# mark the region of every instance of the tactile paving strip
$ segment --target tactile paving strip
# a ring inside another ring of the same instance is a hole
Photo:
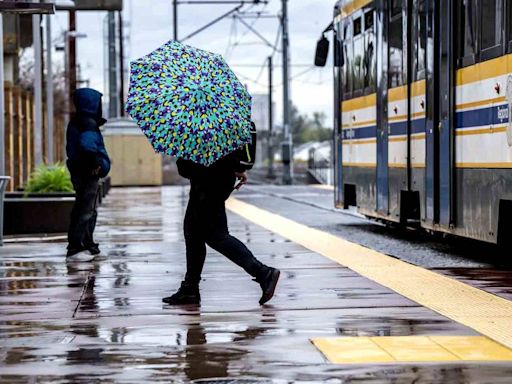
[[[512,351],[490,339],[483,336],[400,336],[396,337],[353,337],[319,338],[312,340],[313,344],[323,353],[330,362],[337,364],[383,363],[394,362],[451,362],[474,361],[512,361]]]
[[[363,276],[395,291],[400,294],[457,322],[465,325],[509,348],[512,348],[512,302],[458,281],[423,268],[409,264],[376,251],[348,241],[336,236],[298,223],[236,199],[232,198],[227,201],[227,208],[239,215],[267,229],[353,270]]]

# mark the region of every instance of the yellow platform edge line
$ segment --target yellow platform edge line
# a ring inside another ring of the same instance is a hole
[[[465,325],[507,347],[512,349],[512,302],[456,280],[388,256],[376,251],[348,241],[342,238],[296,222],[231,197],[226,204],[229,210],[314,252],[322,255],[354,271],[362,276],[374,281],[392,290],[413,301],[459,323]]]

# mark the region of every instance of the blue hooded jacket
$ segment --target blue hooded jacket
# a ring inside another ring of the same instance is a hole
[[[100,168],[99,177],[104,177],[109,173],[111,165],[109,157],[99,128],[107,121],[102,118],[102,104],[101,100],[102,94],[94,89],[86,88],[81,88],[76,90],[74,97],[74,102],[76,110],[76,115],[69,123],[67,129],[67,142],[66,147],[68,168],[72,174],[82,176],[90,176],[95,169]]]

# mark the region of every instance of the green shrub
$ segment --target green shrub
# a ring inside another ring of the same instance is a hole
[[[73,184],[72,186],[70,175],[66,167],[61,164],[47,165],[41,164],[43,165],[38,166],[27,183],[25,190],[25,194],[34,193],[63,192],[73,192]]]

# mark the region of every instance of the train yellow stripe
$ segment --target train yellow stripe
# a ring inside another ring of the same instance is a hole
[[[411,140],[424,140],[426,138],[426,134],[424,133],[415,133],[417,134],[412,134],[411,136]]]
[[[341,107],[343,112],[347,112],[371,107],[376,107],[376,93],[369,95],[360,97],[348,100],[342,102]]]
[[[467,109],[482,106],[484,106],[495,103],[502,103],[507,101],[506,96],[501,96],[503,97],[499,97],[490,99],[482,100],[471,102],[459,104],[456,107],[457,110],[462,109]]]
[[[507,69],[512,67],[512,53],[501,57],[476,64],[456,71],[456,85],[459,86],[479,81],[504,75],[510,71]]]
[[[412,114],[412,118],[414,119],[415,118],[423,118],[427,115],[426,114],[423,110],[422,112],[416,112]]]
[[[354,0],[346,3],[343,7],[341,11],[341,15],[342,17],[346,17],[367,5],[371,3],[372,3],[373,0]]]
[[[360,163],[348,162],[344,162],[341,164],[345,167],[354,167],[371,168],[376,167],[376,163]]]
[[[404,163],[388,163],[388,167],[391,168],[406,168],[408,164]],[[425,164],[423,163],[414,163],[410,165],[413,168],[425,168]]]
[[[474,162],[459,162],[461,163],[456,163],[456,167],[459,168],[496,168],[505,169],[512,168],[512,162],[490,162],[486,163]]]
[[[405,100],[407,99],[407,86],[399,86],[401,87],[392,88],[388,90],[388,103],[391,102],[395,102]]]
[[[460,129],[456,130],[456,136],[476,135],[485,134],[489,134],[506,132],[507,131],[507,127],[496,127],[494,128],[488,128],[469,130],[462,130]]]
[[[345,128],[361,127],[366,126],[372,126],[376,124],[376,120],[366,120],[368,121],[357,122],[350,124],[343,124],[342,127]]]
[[[401,136],[399,137],[389,137],[388,140],[390,142],[400,142],[407,141],[407,136]]]
[[[392,121],[395,122],[401,120],[402,120],[406,121],[408,117],[407,115],[398,115],[396,116],[392,116],[388,117],[388,121]]]
[[[425,80],[421,80],[411,84],[411,96],[413,97],[425,95],[426,91],[426,82]]]
[[[343,140],[343,145],[362,144],[373,144],[377,142],[377,140],[375,139],[347,139]]]

